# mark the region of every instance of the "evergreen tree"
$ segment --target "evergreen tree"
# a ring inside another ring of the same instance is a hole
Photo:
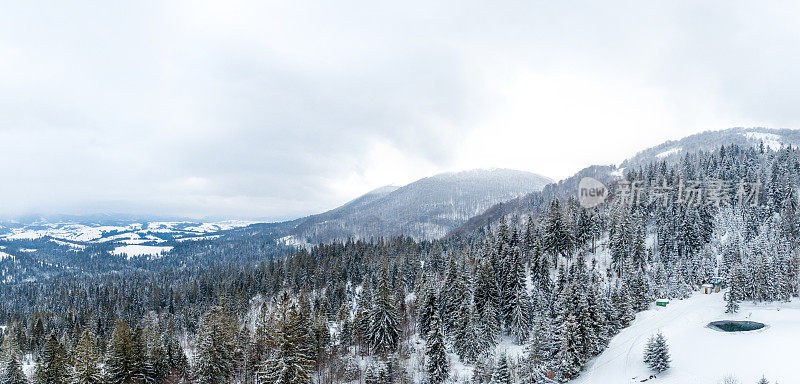
[[[500,328],[495,309],[491,302],[488,302],[485,306],[481,318],[481,327],[483,334],[481,344],[486,348],[495,347],[500,336]]]
[[[669,368],[670,358],[667,343],[662,333],[658,333],[650,338],[645,349],[644,362],[653,370],[660,373]]]
[[[71,379],[71,384],[98,384],[103,382],[102,372],[100,368],[100,358],[95,345],[95,336],[87,330],[85,330],[73,351],[73,365]]]
[[[310,382],[313,362],[307,337],[307,330],[301,328],[303,322],[300,318],[302,312],[298,309],[296,304],[289,301],[287,296],[278,305],[278,313],[272,328],[274,333],[271,337],[275,342],[275,349],[262,366],[258,373],[258,383],[267,384],[306,384]]]
[[[449,368],[445,350],[444,337],[441,323],[439,319],[438,312],[433,316],[430,333],[427,338],[426,347],[426,351],[427,361],[426,368],[428,376],[428,382],[431,384],[439,384],[444,382],[449,376]]]
[[[734,313],[738,312],[739,308],[739,303],[741,300],[740,273],[740,268],[736,265],[731,271],[729,275],[729,289],[726,296],[726,313]]]
[[[63,346],[58,340],[54,334],[51,334],[46,343],[35,374],[37,384],[62,384],[68,382],[67,357],[66,352]]]
[[[431,325],[432,319],[437,309],[437,300],[435,287],[433,287],[433,283],[428,281],[429,282],[424,282],[424,286],[421,290],[422,292],[421,297],[418,297],[418,304],[419,302],[417,318],[419,334],[426,338],[429,333]]]
[[[470,300],[470,304],[460,309],[458,316],[458,329],[453,344],[454,348],[461,359],[467,362],[474,362],[481,353],[490,347],[482,343],[485,339],[481,322],[475,307]]]
[[[139,383],[143,378],[141,374],[141,362],[136,359],[134,352],[136,348],[133,335],[127,323],[123,321],[119,321],[112,333],[110,344],[108,348],[108,355],[106,363],[107,381],[112,384],[130,384]]]
[[[160,335],[155,329],[147,327],[143,332],[143,341],[145,352],[143,357],[145,382],[150,383],[157,383],[163,380],[169,374],[169,361],[168,356]]]
[[[234,370],[235,356],[234,356],[236,344],[235,339],[237,327],[235,321],[226,314],[221,306],[214,306],[202,316],[197,337],[197,363],[196,374],[200,383],[205,384],[220,384],[229,382]]]
[[[509,334],[513,337],[517,344],[522,344],[527,340],[530,329],[530,315],[531,311],[530,306],[530,299],[524,289],[524,287],[520,287],[516,289],[516,293],[512,304],[509,325]]]
[[[570,315],[564,323],[560,337],[561,341],[561,348],[559,354],[559,374],[562,380],[569,380],[575,377],[583,367],[584,361],[582,338],[578,326],[577,322],[574,316]]]
[[[400,336],[400,332],[398,324],[397,315],[389,285],[388,269],[386,266],[379,280],[378,289],[376,293],[375,302],[370,313],[370,343],[372,351],[384,357],[389,353],[394,352],[398,347]]]
[[[21,353],[12,331],[3,338],[2,349],[2,354],[0,354],[0,384],[27,384],[27,378],[22,370]]]
[[[514,382],[509,367],[507,358],[505,354],[502,354],[498,359],[496,367],[493,374],[492,383],[495,384],[513,384]]]

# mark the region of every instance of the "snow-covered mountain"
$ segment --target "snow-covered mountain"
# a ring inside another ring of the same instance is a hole
[[[657,161],[674,162],[682,158],[685,154],[718,149],[723,145],[735,144],[745,148],[759,146],[763,144],[765,148],[776,150],[789,145],[796,147],[800,146],[800,130],[759,128],[731,128],[725,130],[704,132],[685,137],[679,140],[672,140],[641,151],[617,165],[593,165],[579,171],[573,176],[545,186],[541,191],[537,191],[506,201],[499,202],[480,214],[473,217],[452,231],[450,235],[465,235],[498,220],[503,216],[511,217],[540,212],[544,203],[548,202],[554,197],[563,198],[577,193],[577,185],[583,177],[592,177],[608,185],[621,178],[628,170]]]
[[[445,173],[422,179],[402,187],[388,186],[374,190],[340,207],[327,212],[302,219],[291,231],[292,236],[312,243],[350,237],[361,238],[404,235],[419,239],[429,239],[438,238],[497,203],[540,190],[552,181],[545,177],[532,173],[506,169],[481,170]]]
[[[800,131],[787,129],[751,128],[732,128],[724,130],[704,132],[692,135],[679,140],[669,141],[642,151],[622,163],[619,167],[626,168],[649,163],[656,160],[675,161],[687,153],[701,151],[708,151],[716,149],[723,145],[735,144],[744,147],[748,147],[762,144],[766,147],[776,150],[788,145],[796,146],[800,145]]]

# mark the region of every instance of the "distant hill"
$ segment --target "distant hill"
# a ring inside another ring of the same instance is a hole
[[[321,242],[350,237],[359,238],[384,237],[404,235],[419,239],[432,239],[442,237],[453,229],[497,203],[540,190],[552,181],[545,177],[532,173],[506,169],[475,170],[453,173],[445,173],[422,179],[402,187],[388,186],[370,192],[340,207],[327,212],[302,219],[290,232],[296,241]]]

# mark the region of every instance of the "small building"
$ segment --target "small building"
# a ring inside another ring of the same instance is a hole
[[[664,299],[657,299],[656,301],[656,305],[661,307],[665,307],[668,305],[669,301],[670,300]]]
[[[704,294],[709,294],[713,293],[714,289],[714,288],[713,284],[703,284],[702,286],[702,290]]]

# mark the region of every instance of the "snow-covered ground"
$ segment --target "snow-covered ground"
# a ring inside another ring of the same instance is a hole
[[[750,140],[757,141],[763,141],[766,146],[773,150],[779,150],[782,146],[781,137],[777,135],[772,133],[760,132],[746,132],[741,133]]]
[[[718,384],[725,375],[734,375],[743,383],[755,383],[763,375],[773,383],[800,383],[800,371],[797,367],[798,336],[800,332],[800,300],[796,299],[790,303],[742,303],[738,314],[726,314],[723,293],[707,295],[697,293],[685,300],[673,301],[665,308],[657,307],[638,313],[631,326],[623,330],[612,339],[607,350],[588,363],[582,375],[570,383],[581,384],[616,384],[639,383],[653,374],[641,360],[648,337],[662,331],[667,340],[672,359],[671,368],[654,379],[644,381],[649,384]],[[710,329],[705,325],[715,320],[747,320],[765,323],[767,327],[756,331],[727,333]]]
[[[163,253],[169,252],[173,247],[169,246],[158,246],[136,245],[126,245],[115,248],[112,253],[118,255],[125,254],[129,260],[132,257],[147,255],[152,256],[159,256]]]
[[[0,231],[0,240],[32,240],[47,237],[52,241],[62,245],[70,244],[74,247],[85,246],[85,244],[73,244],[74,242],[81,243],[122,243],[132,245],[151,243],[161,243],[167,241],[154,234],[166,234],[171,238],[177,240],[184,238],[203,236],[211,236],[218,232],[246,226],[257,222],[237,220],[228,220],[219,222],[207,223],[183,222],[163,222],[133,223],[121,226],[103,226],[91,224],[65,223],[36,223],[7,229],[4,233]]]

